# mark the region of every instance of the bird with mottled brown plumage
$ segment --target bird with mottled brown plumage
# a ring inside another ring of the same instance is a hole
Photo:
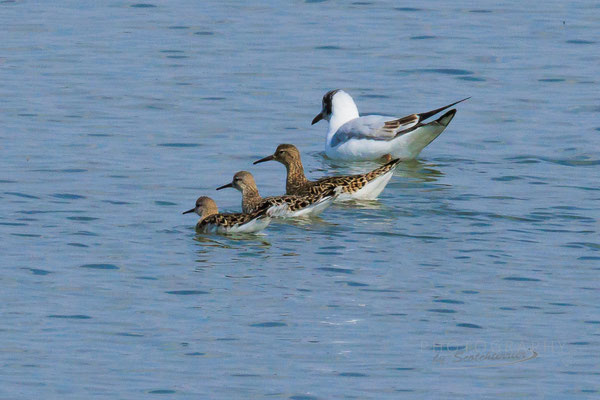
[[[396,167],[400,163],[400,159],[395,159],[376,169],[364,174],[326,177],[313,181],[308,180],[305,175],[299,151],[293,144],[280,144],[273,154],[254,162],[256,164],[272,160],[280,162],[285,166],[287,171],[286,186],[286,195],[318,195],[335,187],[341,187],[342,191],[335,201],[342,201],[354,199],[361,200],[373,200],[381,193],[391,178]]]
[[[271,220],[271,214],[277,208],[263,207],[258,209],[251,213],[219,213],[216,203],[209,197],[202,196],[197,199],[194,208],[183,212],[183,214],[192,213],[198,214],[200,218],[196,225],[196,231],[204,233],[256,233],[266,228],[269,224]]]
[[[327,190],[325,190],[318,194],[308,195],[292,195],[274,196],[263,198],[260,195],[256,183],[252,174],[246,171],[241,171],[234,175],[232,182],[217,188],[219,190],[230,187],[237,189],[242,193],[242,210],[246,213],[250,213],[265,207],[279,207],[278,212],[274,212],[272,216],[287,217],[313,216],[320,213],[331,204],[341,191],[341,188],[333,186]]]

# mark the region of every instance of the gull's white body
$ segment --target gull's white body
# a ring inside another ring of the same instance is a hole
[[[371,160],[380,158],[387,154],[391,154],[392,158],[413,159],[417,157],[423,149],[442,133],[447,126],[440,124],[435,124],[431,123],[423,126],[411,132],[391,140],[392,141],[368,139],[350,139],[333,146],[333,136],[337,131],[329,131],[325,150],[328,157],[334,159],[342,159],[354,161],[365,160]],[[354,124],[358,125],[362,123],[361,119],[366,117],[360,117],[352,121],[349,121],[347,128],[352,129]],[[376,116],[387,120],[391,120],[395,117],[390,117]]]
[[[410,159],[416,158],[423,149],[442,133],[453,117],[455,113],[448,113],[438,120],[417,127],[410,132],[393,137],[380,132],[386,122],[399,119],[395,117],[377,115],[359,116],[358,110],[351,96],[340,90],[332,98],[332,112],[329,118],[329,125],[325,149],[326,155],[330,158],[354,161],[378,159],[390,153],[393,158]]]

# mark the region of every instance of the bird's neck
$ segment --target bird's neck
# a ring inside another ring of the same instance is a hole
[[[308,181],[305,176],[302,163],[300,160],[296,160],[286,165],[287,174],[286,185],[286,194],[292,194],[294,190],[306,184]]]
[[[329,121],[328,140],[334,135],[341,126],[349,121],[359,117],[359,113],[356,106],[353,102],[344,105],[344,107],[337,108],[332,114]]]
[[[212,215],[218,214],[218,209],[217,207],[213,207],[211,208],[205,208],[200,216],[200,218],[198,222],[199,223],[208,217]]]
[[[255,210],[261,203],[262,199],[256,187],[246,187],[242,193],[242,209],[244,213],[249,213]]]

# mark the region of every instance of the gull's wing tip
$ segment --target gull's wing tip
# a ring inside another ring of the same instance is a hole
[[[471,98],[473,96],[469,96],[469,97],[463,99],[452,103],[437,109],[428,112],[422,113],[417,114],[419,118],[419,122],[420,122],[434,115],[451,107],[455,105],[465,101]]]
[[[435,121],[444,126],[444,127],[448,126],[451,121],[454,117],[457,111],[456,109],[451,109]]]

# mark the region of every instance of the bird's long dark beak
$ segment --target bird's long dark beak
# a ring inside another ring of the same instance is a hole
[[[182,213],[182,214],[186,214],[195,212],[195,208],[193,208],[189,210]]]
[[[221,189],[233,187],[233,183],[230,183],[226,184],[217,188],[216,190],[221,190]]]
[[[256,164],[264,162],[273,160],[274,159],[274,155],[270,155],[270,156],[265,157],[254,162],[253,164],[256,165]]]
[[[312,121],[311,125],[313,125],[323,119],[323,112],[322,112],[315,116],[315,117]]]

